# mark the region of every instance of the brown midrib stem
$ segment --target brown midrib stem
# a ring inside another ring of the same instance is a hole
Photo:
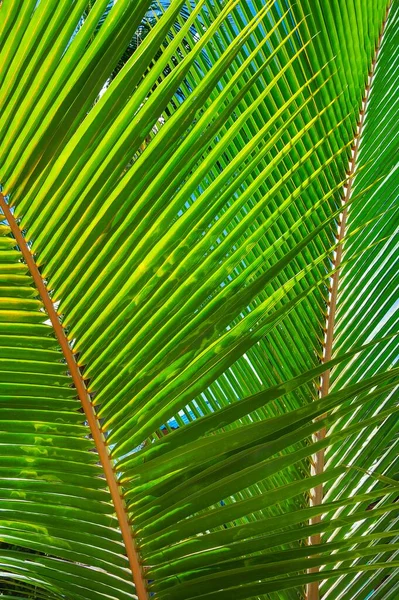
[[[148,596],[145,581],[140,563],[138,551],[132,534],[132,530],[129,519],[106,442],[97,417],[66,336],[48,292],[37,266],[24,237],[3,195],[0,192],[0,206],[8,222],[18,246],[27,265],[45,309],[51,322],[57,339],[60,345],[88,423],[91,433],[107,482],[124,543],[137,594],[139,600],[148,600]]]
[[[360,111],[360,116],[352,147],[352,155],[349,163],[348,182],[344,189],[344,195],[342,201],[342,211],[337,233],[337,247],[333,263],[334,273],[331,279],[330,299],[327,311],[324,347],[322,362],[328,362],[332,357],[340,270],[343,248],[342,240],[344,239],[348,214],[348,203],[350,199],[357,160],[368,102],[376,65],[390,7],[388,7],[382,27],[369,73]],[[312,474],[316,475],[324,473],[325,461],[325,449],[321,449],[313,457]],[[330,389],[330,370],[326,370],[321,377],[319,396],[322,398],[328,394]],[[323,498],[323,483],[311,490],[311,505],[316,506],[322,504]],[[319,581],[308,584],[306,596],[307,600],[319,600]],[[321,534],[315,534],[309,538],[309,545],[316,545],[321,543]],[[326,428],[322,428],[315,436],[315,441],[323,440],[326,436]],[[322,520],[319,514],[310,520],[310,524],[316,524]],[[318,572],[319,568],[314,566],[309,572]]]

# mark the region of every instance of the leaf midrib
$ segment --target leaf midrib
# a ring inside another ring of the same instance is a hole
[[[147,600],[148,596],[139,556],[134,540],[128,514],[122,497],[107,444],[98,419],[67,338],[47,289],[31,252],[15,218],[10,209],[4,196],[0,191],[0,208],[8,222],[12,233],[25,261],[33,280],[39,296],[50,320],[55,334],[65,359],[79,399],[85,414],[87,421],[110,492],[111,497],[115,510],[136,589],[138,600]]]

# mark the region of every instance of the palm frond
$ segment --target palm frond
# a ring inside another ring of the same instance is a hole
[[[396,454],[397,408],[397,270],[395,226],[398,181],[394,155],[397,130],[392,92],[395,88],[398,6],[384,0],[311,2],[216,0],[161,2],[46,2],[6,0],[2,3],[0,161],[2,223],[0,231],[0,426],[2,431],[0,561],[6,577],[1,592],[44,598],[157,598],[165,600],[304,597],[306,584],[327,599],[360,598],[374,590],[381,599],[395,587],[398,567]],[[322,357],[331,283],[339,281],[332,359]],[[311,473],[314,454],[325,453],[326,465],[316,476]],[[310,494],[317,485],[325,492],[323,505],[309,506]],[[328,370],[332,375],[328,391],[320,397],[317,379]],[[346,229],[336,238],[346,190]],[[358,124],[367,85],[368,103],[360,138]],[[352,169],[348,168],[356,135],[361,140]],[[314,441],[321,427],[327,435]],[[307,544],[317,534],[321,543]]]

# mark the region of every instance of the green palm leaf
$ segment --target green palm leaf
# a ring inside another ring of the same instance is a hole
[[[397,588],[397,354],[398,344],[396,219],[397,215],[397,27],[399,6],[386,0],[312,2],[217,0],[53,2],[6,0],[1,4],[0,81],[0,183],[0,444],[0,597],[47,599],[128,598],[171,600],[198,598],[337,599],[393,598]]]

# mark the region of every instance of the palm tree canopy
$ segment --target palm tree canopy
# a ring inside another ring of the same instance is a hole
[[[397,462],[399,261],[397,249],[398,195],[398,0],[172,0],[168,1],[4,0],[0,6],[0,433],[0,598],[190,600],[272,599],[393,600],[398,597]]]

